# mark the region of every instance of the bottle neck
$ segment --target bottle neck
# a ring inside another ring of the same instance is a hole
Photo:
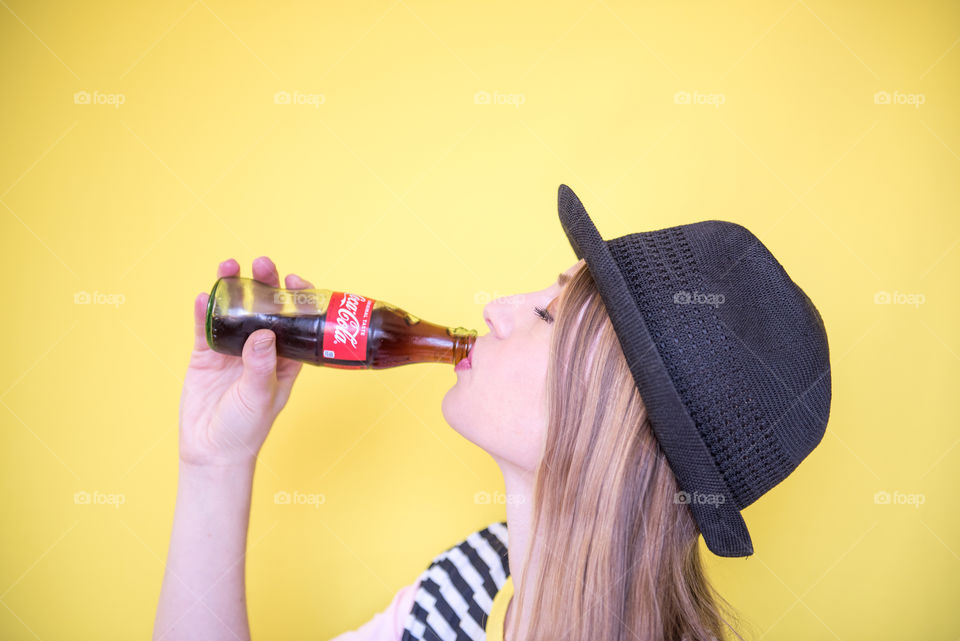
[[[477,334],[476,330],[465,330],[458,328],[453,331],[453,347],[452,351],[453,357],[452,364],[455,365],[468,356],[476,340]]]

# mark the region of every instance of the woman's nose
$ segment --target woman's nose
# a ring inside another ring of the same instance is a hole
[[[509,299],[502,297],[491,301],[484,307],[484,320],[491,332],[496,338],[503,339],[508,336],[512,328],[512,308],[516,306],[508,303]]]

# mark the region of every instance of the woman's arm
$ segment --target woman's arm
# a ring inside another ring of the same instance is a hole
[[[155,624],[154,641],[173,641],[181,639],[193,639],[243,641],[250,639],[245,598],[245,552],[254,468],[252,464],[229,466],[201,466],[180,462],[177,500],[164,580]]]
[[[277,415],[286,403],[302,363],[277,357],[274,333],[267,329],[256,330],[247,338],[240,357],[216,353],[207,346],[204,327],[207,294],[200,294],[194,301],[194,345],[180,401],[178,493],[167,563],[155,621],[154,640],[161,641],[188,639],[245,641],[250,638],[244,590],[245,551],[254,469],[257,456]],[[270,259],[262,256],[253,262],[253,278],[272,286],[279,286],[278,272]],[[218,277],[238,275],[240,267],[232,258],[218,266]],[[313,287],[293,274],[286,277],[286,288],[299,289]]]

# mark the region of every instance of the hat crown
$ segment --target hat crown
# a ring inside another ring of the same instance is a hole
[[[796,285],[762,242],[744,226],[723,220],[711,220],[626,235],[605,242],[627,284],[675,388],[740,510],[788,476],[822,439],[829,414],[831,383],[827,338],[821,316],[805,293]]]

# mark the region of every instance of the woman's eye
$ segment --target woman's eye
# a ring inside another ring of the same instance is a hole
[[[550,323],[554,322],[554,318],[546,309],[536,306],[535,309],[535,313],[546,322]]]

